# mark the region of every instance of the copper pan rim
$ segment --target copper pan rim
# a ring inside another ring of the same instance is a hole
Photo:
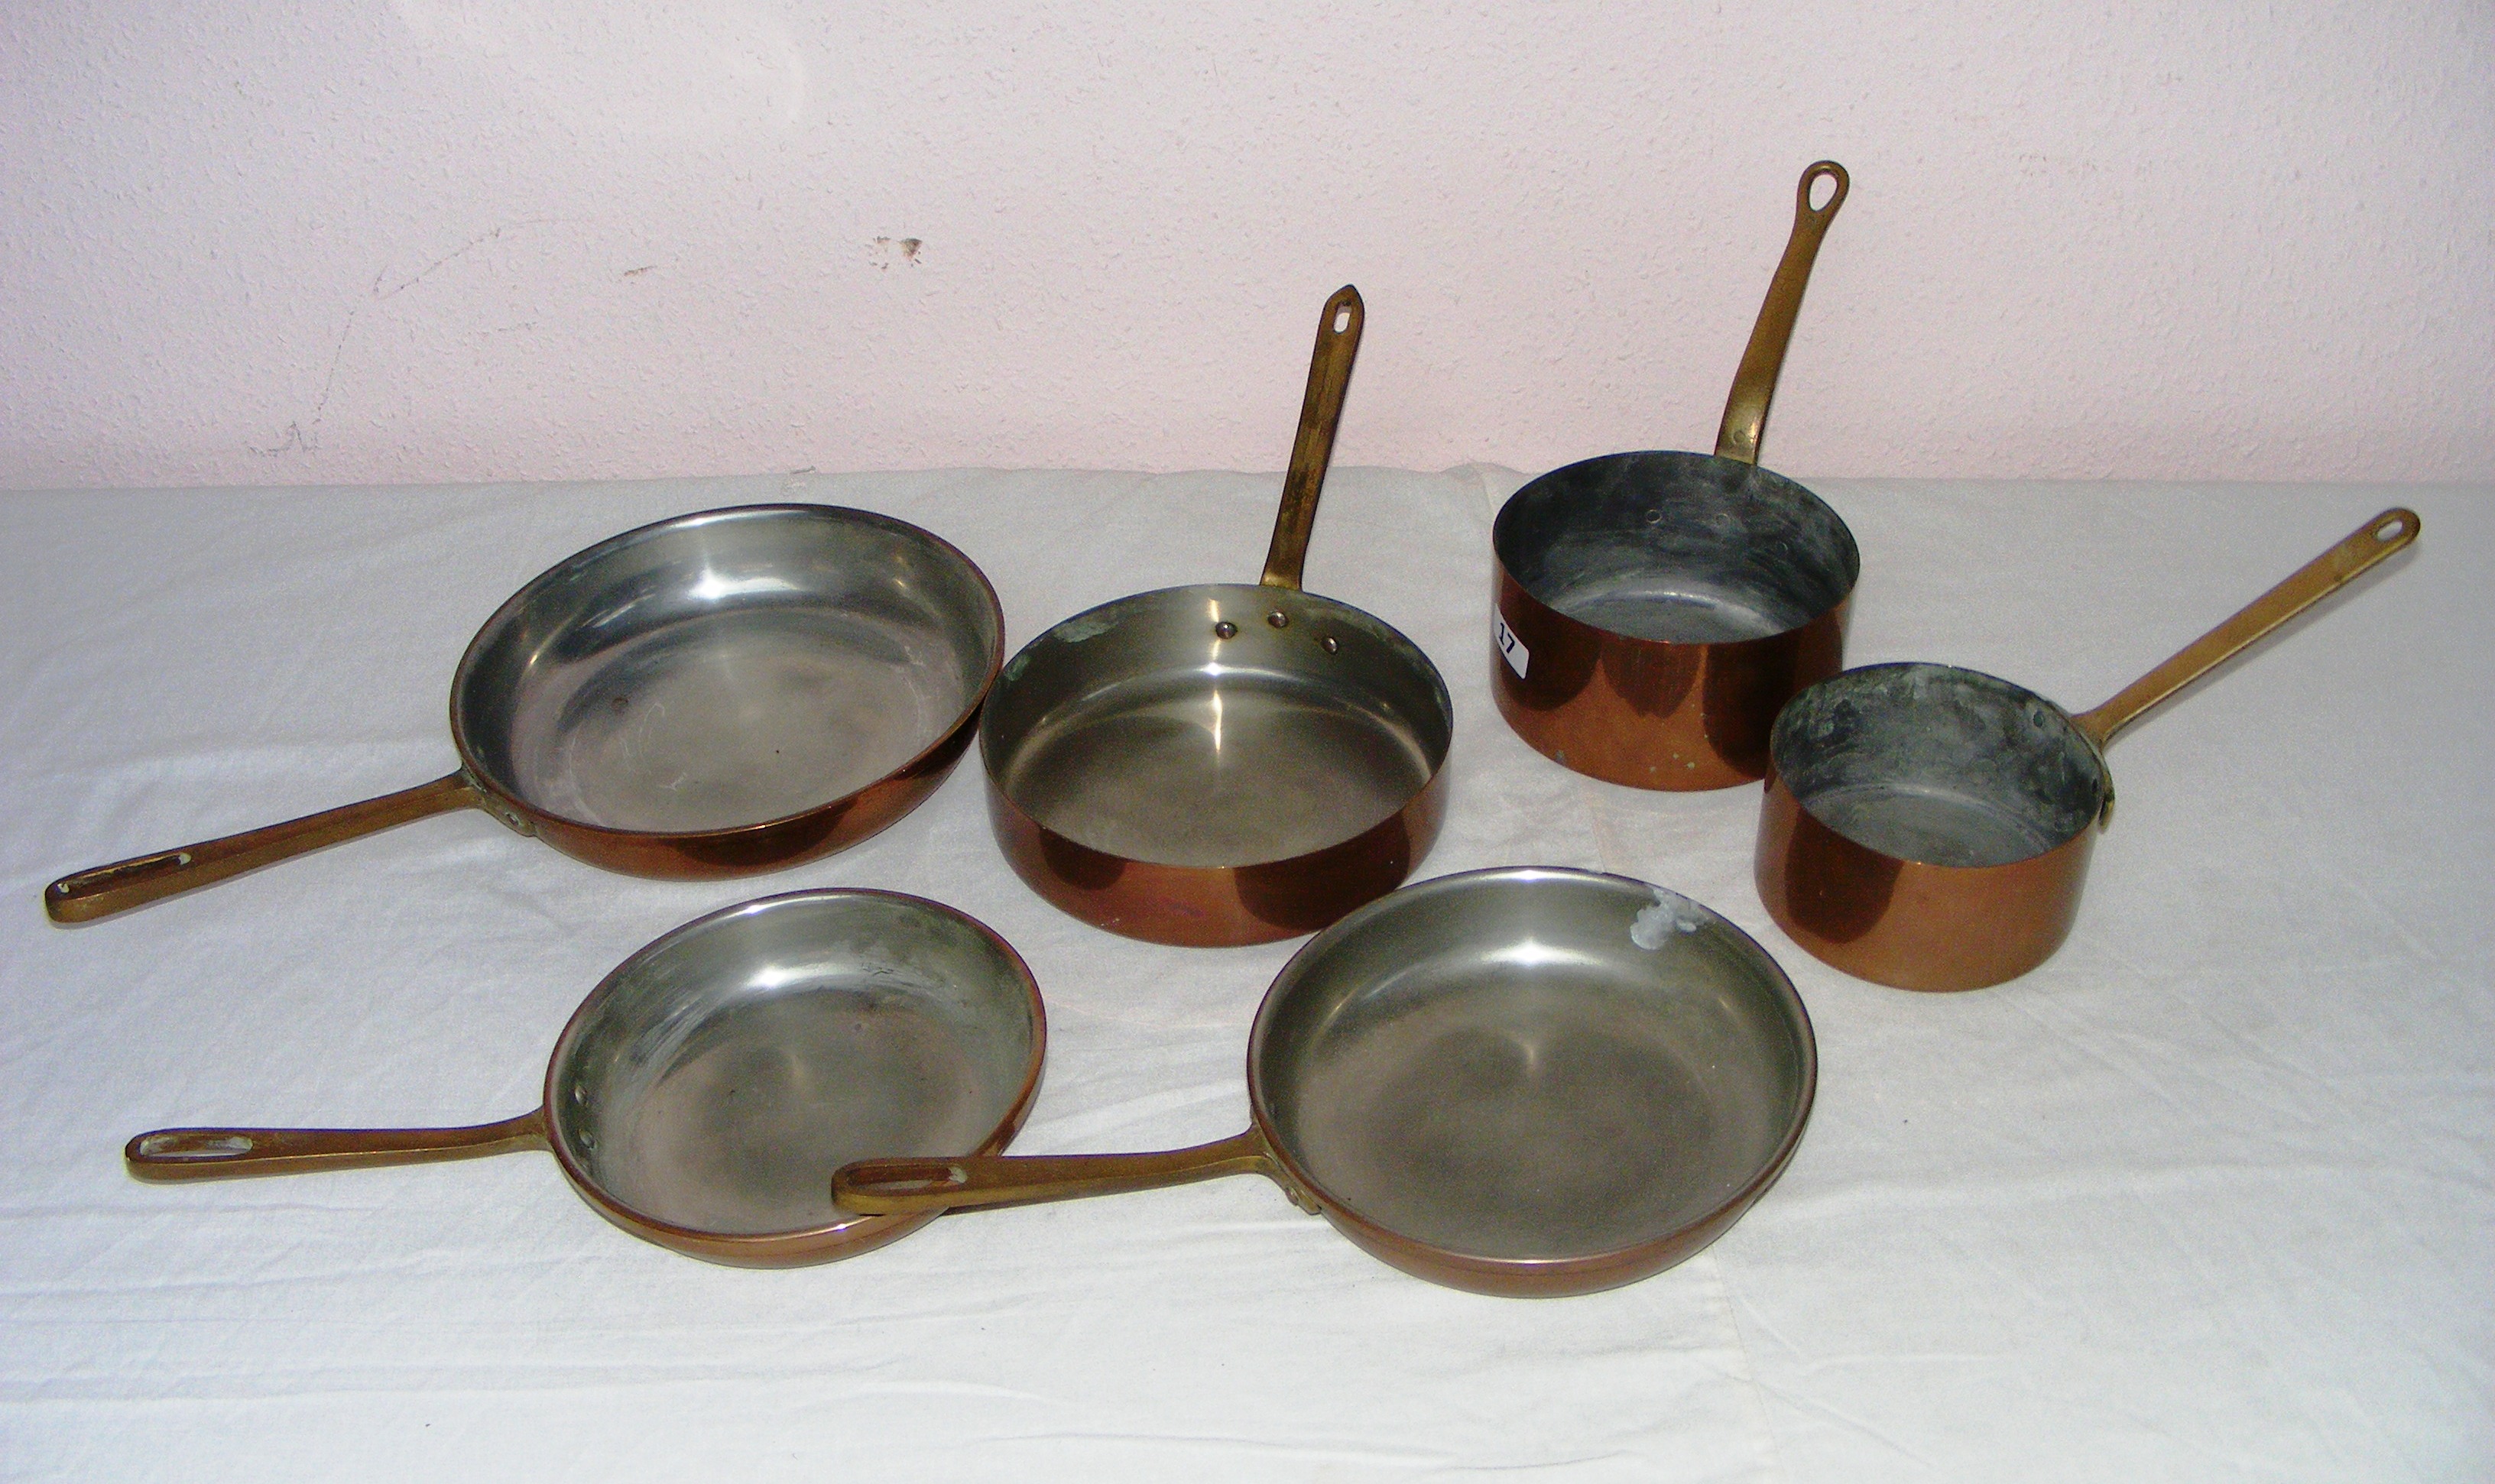
[[[643,842],[662,846],[725,845],[761,836],[842,811],[897,779],[918,776],[957,742],[957,735],[977,718],[1001,671],[1004,620],[1000,598],[985,572],[953,543],[909,521],[861,508],[791,502],[773,502],[711,509],[653,521],[604,539],[554,564],[516,591],[475,633],[455,668],[447,704],[450,735],[464,773],[477,788],[534,824],[550,824],[581,841],[612,841],[619,849]],[[971,582],[984,602],[988,635],[978,678],[960,709],[917,752],[878,778],[839,796],[769,818],[717,828],[678,831],[621,828],[567,815],[522,796],[479,763],[462,708],[471,676],[491,640],[552,578],[595,564],[600,560],[663,531],[729,518],[756,518],[774,515],[836,517],[880,528],[927,548]]]

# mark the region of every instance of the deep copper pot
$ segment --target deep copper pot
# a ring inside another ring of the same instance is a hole
[[[2104,752],[2118,732],[2182,688],[2414,540],[2419,528],[2414,512],[2396,507],[2381,515],[2100,707],[2075,715],[2022,687],[1980,672],[1934,664],[1885,664],[1848,671],[1801,694],[1776,721],[1754,860],[1755,882],[1770,915],[1798,945],[1845,973],[1901,988],[1947,991],[1994,985],[2027,973],[2056,952],[2074,925],[2094,842],[2111,814],[2114,789]]]
[[[1492,533],[1496,569],[1491,672],[1499,712],[1531,746],[1577,772],[1632,787],[1678,790],[1715,789],[1757,779],[1766,770],[1768,733],[1781,706],[1803,687],[1837,672],[1860,554],[1842,520],[1804,487],[1756,466],[1769,408],[1818,247],[1849,189],[1843,167],[1822,161],[1805,169],[1798,188],[1795,226],[1729,396],[1715,453],[1642,452],[1602,456],[1548,472],[1518,490],[1500,510]],[[1823,177],[1833,183],[1829,201],[1814,209],[1810,194]]]

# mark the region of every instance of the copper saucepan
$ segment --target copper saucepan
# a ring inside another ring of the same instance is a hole
[[[716,912],[662,936],[615,968],[584,1000],[555,1045],[539,1108],[494,1124],[429,1130],[172,1129],[137,1136],[124,1148],[129,1173],[151,1183],[276,1174],[449,1160],[549,1147],[575,1189],[597,1212],[632,1234],[697,1257],[741,1266],[786,1266],[855,1255],[908,1233],[927,1217],[860,1216],[833,1208],[826,1190],[832,1170],[860,1154],[1001,1150],[1021,1126],[1041,1076],[1046,1022],[1037,987],[1015,951],[977,922],[932,901],[879,891],[813,891],[766,898]]]
[[[1845,169],[1825,160],[1805,169],[1798,186],[1795,224],[1729,395],[1714,453],[1637,452],[1601,456],[1548,472],[1519,489],[1498,512],[1493,534],[1496,569],[1491,667],[1497,708],[1526,743],[1575,771],[1615,783],[1652,789],[1705,790],[1745,783],[1764,774],[1769,728],[1791,695],[1840,669],[1847,602],[1861,564],[1853,535],[1833,510],[1797,482],[1757,467],[1766,419],[1818,247],[1849,191]],[[1833,183],[1826,204],[1813,208],[1811,195],[1822,178]]]
[[[1348,285],[1328,299],[1317,336],[1300,425],[1261,584],[1180,587],[1122,598],[1065,620],[1029,643],[1004,668],[979,726],[992,823],[1016,873],[1049,901],[1089,923],[1131,937],[1190,946],[1248,945],[1313,931],[1401,883],[1432,843],[1444,813],[1440,775],[1454,722],[1448,691],[1431,660],[1402,634],[1357,608],[1300,591],[1304,559],[1364,318],[1359,293]]]
[[[964,750],[1001,658],[1002,614],[986,577],[956,548],[911,524],[858,509],[791,504],[729,508],[677,517],[618,535],[565,560],[525,586],[483,624],[461,658],[449,693],[449,726],[460,769],[429,784],[273,826],[85,870],[53,882],[43,894],[49,917],[65,924],[102,918],[338,842],[458,807],[476,807],[591,864],[645,877],[702,879],[770,870],[841,849],[898,820],[938,785]]]
[[[2113,785],[2103,752],[2117,734],[2149,710],[2415,539],[2420,524],[2410,509],[2387,511],[2097,709],[2073,715],[2032,691],[1980,672],[1924,662],[1861,667],[1810,687],[1789,705],[1775,725],[1755,859],[1756,885],[1771,917],[1796,942],[1826,962],[1858,977],[1912,990],[1966,990],[2009,981],[2044,962],[2066,938],[2076,916],[2092,843],[2112,810]]]
[[[900,1213],[1134,1191],[1254,1170],[1385,1262],[1430,1281],[1512,1297],[1573,1294],[1633,1282],[1691,1256],[1726,1229],[1770,1187],[1799,1143],[1812,1101],[1817,1062],[1809,1016],[1786,976],[1753,940],[1704,905],[1639,881],[1577,871],[1511,867],[1444,877],[1401,890],[1347,916],[1301,949],[1274,983],[1256,1015],[1246,1059],[1251,1128],[1218,1142],[1161,1154],[863,1161],[836,1172],[832,1198],[847,1209]]]

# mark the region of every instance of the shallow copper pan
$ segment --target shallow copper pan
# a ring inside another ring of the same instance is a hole
[[[1020,1127],[1039,1083],[1046,1025],[1038,989],[1014,950],[977,922],[932,901],[879,891],[814,891],[764,898],[707,916],[659,938],[610,973],[582,1003],[554,1045],[539,1108],[497,1123],[442,1130],[171,1129],[137,1136],[124,1148],[130,1173],[155,1183],[431,1162],[549,1147],[577,1192],[601,1215],[632,1234],[700,1258],[742,1266],[786,1266],[855,1255],[908,1233],[927,1217],[861,1216],[833,1208],[826,1190],[832,1170],[862,1154],[1000,1151]]]
[[[119,862],[56,880],[43,893],[50,918],[67,924],[102,918],[329,845],[450,809],[474,806],[591,864],[646,877],[700,879],[770,870],[838,850],[883,828],[920,803],[961,756],[1001,658],[1002,617],[987,578],[956,548],[910,524],[858,509],[787,504],[729,508],[678,517],[620,534],[567,559],[524,587],[480,627],[459,663],[449,693],[449,726],[459,771],[414,789],[227,837]]]
[[[1271,1176],[1292,1199],[1389,1264],[1438,1283],[1490,1294],[1555,1297],[1633,1282],[1691,1256],[1730,1227],[1775,1180],[1800,1141],[1815,1090],[1815,1045],[1807,1014],[1786,976],[1752,939],[1702,904],[1634,880],[1576,871],[1513,868],[1444,877],[1403,889],[1348,916],[1301,949],[1274,983],[1256,1015],[1246,1062],[1251,1127],[1218,1142],[1160,1154],[864,1161],[835,1174],[834,1200],[850,1209],[904,1213],[1126,1192],[1253,1170]]]
[[[1261,584],[1173,588],[1119,599],[1063,621],[1027,645],[1005,667],[979,727],[993,826],[1013,869],[1043,897],[1089,923],[1131,937],[1192,946],[1247,945],[1311,932],[1401,884],[1431,846],[1444,813],[1439,778],[1453,728],[1452,706],[1437,669],[1404,635],[1355,607],[1300,591],[1304,558],[1364,318],[1359,293],[1346,285],[1324,307],[1289,472]]]
[[[1849,189],[1844,168],[1825,160],[1806,168],[1798,187],[1795,225],[1729,396],[1714,454],[1636,451],[1594,458],[1546,473],[1515,492],[1494,521],[1495,604],[1491,669],[1500,713],[1528,744],[1571,769],[1608,781],[1650,789],[1710,790],[1757,779],[1765,771],[1769,727],[1791,695],[1840,669],[1847,602],[1860,570],[1856,542],[1840,518],[1802,485],[1757,467],[1766,418],[1817,250]],[[1833,184],[1827,203],[1814,209],[1810,195],[1823,177]]]
[[[2103,753],[2118,732],[2169,697],[2415,539],[2420,526],[2412,510],[2389,509],[2102,706],[2074,716],[2036,693],[1984,673],[1937,664],[1883,664],[1850,671],[1803,691],[1777,720],[1755,856],[1756,885],[1771,917],[1799,945],[1846,973],[1903,988],[1956,991],[1998,984],[2036,968],[2061,945],[2076,919],[2092,842],[2112,812],[2113,785]]]

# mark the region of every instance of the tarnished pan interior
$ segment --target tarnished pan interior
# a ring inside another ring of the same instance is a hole
[[[991,593],[968,560],[908,525],[864,511],[795,505],[725,510],[631,532],[578,554],[532,583],[486,622],[463,658],[452,688],[451,730],[469,763],[495,788],[555,817],[612,830],[676,833],[736,829],[803,814],[876,783],[923,752],[966,719],[1002,648]]]
[[[1582,1258],[1627,1250],[1697,1225],[1778,1165],[1806,1116],[1816,1067],[1808,1017],[1785,975],[1748,936],[1701,904],[1637,881],[1577,872],[1518,869],[1470,873],[1409,887],[1343,920],[1291,962],[1268,995],[1251,1034],[1249,1092],[1294,1173],[1365,1220],[1406,1239],[1464,1257],[1515,1260]]]
[[[1011,660],[981,721],[981,753],[994,783],[1023,812],[1058,834],[1117,857],[1181,866],[1237,866],[1294,858],[1354,837],[1397,813],[1424,789],[1446,758],[1453,708],[1435,669],[1407,638],[1358,609],[1300,591],[1243,585],[1204,585],[1131,595],[1064,620]]]
[[[1843,600],[1859,577],[1860,556],[1849,530],[1825,502],[1789,478],[1740,461],[1686,452],[1639,452],[1599,457],[1551,471],[1524,486],[1503,506],[1494,526],[1494,549],[1504,569],[1537,601],[1596,628],[1639,639],[1696,644],[1761,639],[1801,626]]]
[[[718,1235],[809,1231],[849,1218],[830,1204],[829,1177],[844,1163],[874,1155],[947,1157],[977,1150],[1004,1121],[1035,1070],[1036,1026],[1022,973],[1004,951],[969,922],[904,896],[841,892],[768,898],[687,925],[621,964],[584,1002],[556,1047],[547,1077],[548,1138],[573,1175],[638,1216]]]
[[[1786,706],[1771,735],[1771,755],[1778,776],[1805,810],[1841,835],[1894,859],[1961,867],[1998,866],[2042,854],[2079,834],[2101,813],[2109,784],[2101,757],[2063,710],[2022,687],[1980,672],[1937,664],[1900,663],[1859,668],[1814,685]]]

